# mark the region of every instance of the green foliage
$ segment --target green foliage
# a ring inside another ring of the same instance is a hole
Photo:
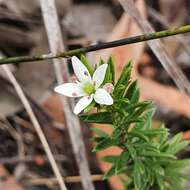
[[[190,164],[190,160],[186,159],[178,160],[176,154],[183,150],[189,143],[189,141],[182,141],[181,134],[178,134],[173,137],[170,137],[168,130],[162,125],[155,128],[152,127],[152,120],[155,109],[152,103],[147,101],[139,102],[139,90],[137,81],[130,82],[131,66],[131,61],[124,68],[118,81],[116,82],[112,96],[114,100],[114,104],[110,106],[100,106],[98,112],[90,114],[84,114],[80,116],[82,121],[106,124],[111,124],[112,129],[112,133],[108,134],[99,129],[93,129],[96,135],[93,139],[96,143],[93,151],[100,151],[112,146],[116,146],[123,150],[119,155],[107,155],[101,159],[112,164],[111,168],[104,174],[104,180],[114,175],[123,174],[122,180],[124,183],[125,190],[184,190],[184,181],[189,180],[184,173]],[[113,60],[110,58],[105,80],[114,83],[114,73]],[[103,60],[100,60],[101,64],[103,64]]]
[[[85,122],[92,123],[98,123],[107,124],[111,124],[113,123],[112,118],[113,120],[111,113],[106,111],[102,112],[99,112],[88,115],[80,115],[80,119]]]
[[[128,85],[125,85],[129,83],[132,66],[131,68],[131,62],[129,62],[129,63],[124,66],[126,67],[124,67],[122,72],[116,84],[115,83],[115,87],[113,93],[113,94],[116,99],[122,98]]]
[[[111,56],[108,60],[107,65],[108,63],[108,69],[107,67],[106,75],[104,81],[104,85],[106,83],[110,83],[114,84],[115,82],[115,70],[113,60]]]
[[[91,66],[90,65],[90,64],[85,56],[82,54],[80,58],[82,63],[85,65],[89,72],[92,77],[93,74],[93,70]]]

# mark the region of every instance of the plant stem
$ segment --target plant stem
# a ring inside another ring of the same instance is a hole
[[[41,55],[27,56],[21,56],[5,58],[1,58],[0,61],[0,65],[7,64],[16,63],[27,62],[45,60],[57,58],[67,58],[76,55],[84,54],[85,53],[99,50],[104,49],[130,44],[157,39],[175,35],[181,34],[185,33],[190,32],[190,25],[186,25],[180,27],[162,31],[151,33],[137,36],[126,38],[114,41],[102,43],[85,47],[58,53],[57,54],[53,54],[53,53]]]

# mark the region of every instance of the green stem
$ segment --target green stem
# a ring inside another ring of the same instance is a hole
[[[0,65],[7,64],[16,63],[27,62],[45,60],[57,58],[67,58],[76,55],[84,54],[85,53],[99,50],[104,49],[131,44],[145,41],[162,38],[179,34],[190,32],[190,25],[186,25],[181,27],[167,30],[151,33],[143,35],[136,36],[119,40],[108,42],[103,43],[89,46],[88,47],[80,48],[73,50],[62,52],[55,54],[50,54],[29,56],[23,56],[3,58],[0,59]]]

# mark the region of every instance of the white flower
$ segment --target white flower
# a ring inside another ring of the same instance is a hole
[[[94,99],[96,103],[103,105],[111,105],[113,104],[113,100],[111,96],[105,89],[101,88],[101,86],[104,80],[108,64],[103,64],[98,67],[95,71],[92,77],[91,76],[88,70],[80,60],[75,56],[73,56],[72,59],[72,64],[74,71],[75,74],[78,80],[76,83],[67,83],[57,86],[54,90],[59,93],[69,97],[82,97],[77,103],[74,109],[74,114],[78,114],[88,106],[93,100]]]

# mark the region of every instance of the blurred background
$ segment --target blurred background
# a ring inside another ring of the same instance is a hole
[[[28,116],[14,89],[4,71],[0,67],[0,189],[5,190],[39,190],[58,189],[57,182],[52,181],[53,173],[38,137]],[[88,53],[87,56],[91,64],[96,64],[100,56],[105,60],[112,54],[114,60],[116,64],[117,74],[119,74],[124,64],[131,60],[133,61],[133,79],[138,79],[141,92],[141,99],[153,100],[157,108],[153,124],[155,126],[163,122],[173,135],[179,132],[183,132],[183,139],[190,139],[190,104],[189,97],[180,92],[171,78],[153,52],[147,44],[141,43]],[[53,93],[53,89],[57,84],[54,69],[51,61],[42,61],[40,62],[21,63],[13,65],[9,65],[9,69],[12,71],[18,82],[22,86],[47,138],[61,172],[62,176],[75,176],[79,175],[75,158],[71,150],[72,148],[67,128],[63,114],[63,109],[57,94]],[[129,13],[124,11],[122,6],[118,0],[55,0],[65,47],[69,50],[94,44],[123,38],[141,34],[142,29],[137,26]],[[40,0],[0,0],[0,55],[11,57],[9,56],[44,54],[50,52],[45,28],[40,7]],[[141,14],[142,18],[147,19],[156,31],[163,30],[169,28],[190,24],[190,0],[136,0],[135,4]],[[183,35],[161,39],[174,65],[183,71],[187,78],[190,79],[190,34]],[[109,152],[113,152],[117,153],[120,150],[114,149],[109,149],[97,154],[91,152],[93,146],[89,140],[93,135],[90,130],[91,126],[86,125],[82,123],[81,125],[90,169],[92,174],[101,174],[109,168],[109,165],[99,161],[101,156],[105,155]],[[118,178],[112,178],[108,181],[96,180],[94,183],[96,189],[117,190],[123,189]],[[76,181],[66,182],[68,189],[77,190],[82,190],[80,180]],[[190,158],[190,148],[180,154],[179,157],[184,158]],[[34,181],[38,178],[45,178],[45,181]],[[96,126],[109,130],[106,126]],[[72,77],[72,69],[69,67],[70,72]]]

